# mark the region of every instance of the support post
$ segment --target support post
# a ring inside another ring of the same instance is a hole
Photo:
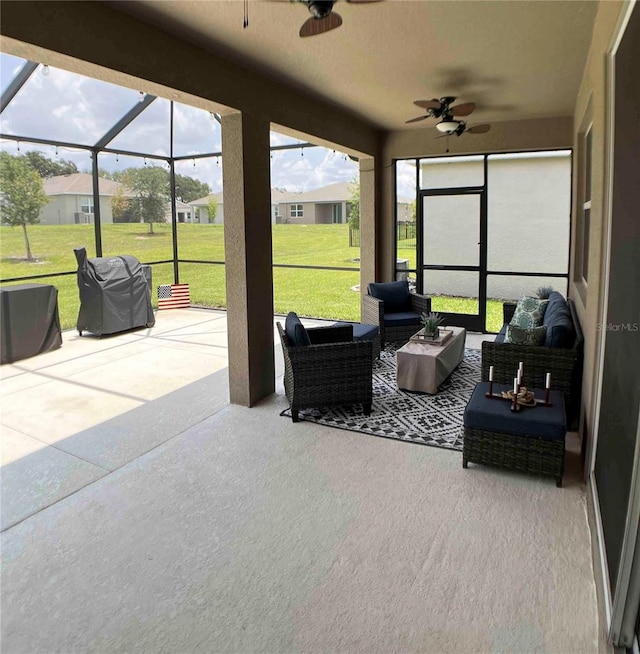
[[[270,181],[270,125],[266,117],[236,113],[222,116],[222,135],[224,230],[229,359],[230,402],[250,407],[275,391],[271,204]]]
[[[377,237],[376,224],[376,182],[375,159],[368,157],[360,160],[360,282],[360,288],[361,296],[366,295],[368,283],[377,281]]]

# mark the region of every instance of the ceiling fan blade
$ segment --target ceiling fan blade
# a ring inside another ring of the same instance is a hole
[[[340,15],[334,12],[330,12],[325,18],[319,18],[311,17],[304,22],[298,34],[302,37],[306,37],[321,34],[336,28],[342,25],[342,19]]]
[[[466,116],[470,114],[475,110],[476,106],[472,101],[468,103],[464,103],[450,107],[450,113],[455,116]]]
[[[430,117],[427,115],[423,115],[418,117],[405,121],[405,123],[411,123],[421,121]]]
[[[483,133],[485,133],[489,131],[491,127],[491,125],[487,124],[483,124],[479,125],[476,125],[467,129],[466,131],[472,133],[478,134]]]
[[[428,110],[431,109],[436,109],[440,108],[441,104],[439,100],[432,99],[434,100],[418,100],[414,101],[415,105]]]

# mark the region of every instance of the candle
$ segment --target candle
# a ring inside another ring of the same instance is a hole
[[[551,375],[548,371],[548,373],[546,373],[546,388],[549,389],[550,389],[551,385]]]
[[[489,381],[493,381],[494,379],[494,367],[492,364],[489,369]]]
[[[516,378],[514,378],[514,387],[513,391],[514,395],[517,395],[518,391],[518,379]]]
[[[519,386],[520,386],[522,382],[522,372],[523,371],[519,370],[517,376],[518,387]]]
[[[521,360],[519,363],[519,372],[523,372],[523,363]]]

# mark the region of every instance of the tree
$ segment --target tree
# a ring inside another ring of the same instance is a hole
[[[125,197],[122,187],[118,187],[111,199],[112,212],[113,216],[113,221],[119,223],[129,223],[137,221],[132,210],[132,203],[130,198]]]
[[[187,203],[197,199],[205,197],[211,193],[211,189],[209,185],[196,179],[179,174],[175,174],[176,197]]]
[[[66,175],[73,174],[78,172],[77,166],[73,162],[64,160],[56,161],[49,159],[40,152],[36,151],[31,151],[24,154],[23,157],[34,170],[38,173],[41,178],[47,178],[60,175]]]
[[[122,175],[123,173],[120,171],[109,171],[105,169],[99,168],[98,173],[99,178],[112,180],[113,181],[121,181]],[[91,174],[92,170],[85,170],[84,172]]]
[[[351,182],[350,188],[351,196],[348,202],[349,206],[349,217],[348,222],[351,228],[355,230],[359,230],[360,218],[360,187],[358,178],[354,178]]]
[[[217,213],[218,207],[218,203],[215,196],[211,196],[208,201],[207,207],[208,217],[209,223],[214,223]]]
[[[167,204],[170,198],[169,187],[169,175],[165,169],[153,166],[142,168],[130,168],[123,172],[122,181],[135,195],[131,200],[131,212],[136,219],[149,224],[149,233],[153,234],[153,223],[166,223]]]
[[[416,201],[414,198],[409,204],[409,217],[411,221],[415,223],[417,214],[416,211]]]
[[[3,151],[0,155],[0,183],[2,191],[0,195],[0,204],[2,211],[2,221],[12,226],[22,226],[26,250],[27,260],[33,261],[27,230],[27,224],[35,224],[40,222],[39,214],[42,207],[50,201],[44,192],[42,179],[30,165],[24,157],[14,157]]]

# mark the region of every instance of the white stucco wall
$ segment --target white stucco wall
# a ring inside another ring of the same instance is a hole
[[[494,155],[489,158],[487,191],[488,219],[487,249],[489,271],[567,273],[569,245],[571,159],[568,153],[532,157]],[[427,196],[423,201],[425,242],[423,255],[425,263],[445,265],[479,265],[479,196]],[[466,185],[479,185],[483,183],[482,162],[472,160],[421,163],[421,182],[424,188],[441,188]],[[475,272],[458,271],[425,271],[425,293],[477,297],[478,276]],[[565,293],[566,280],[550,278],[509,277],[496,275],[488,277],[488,297],[510,299],[525,293],[532,293],[540,285],[549,284]]]
[[[209,224],[208,207],[204,206],[198,206],[193,208],[193,222],[204,224]],[[211,224],[224,224],[224,208],[223,203],[218,203],[215,220]]]
[[[49,225],[60,224],[75,224],[75,218],[74,214],[81,211],[84,195],[66,194],[51,197],[49,203],[43,207],[40,213],[40,223]],[[100,215],[101,223],[105,224],[113,222],[113,217],[111,203],[111,197],[100,196]]]

